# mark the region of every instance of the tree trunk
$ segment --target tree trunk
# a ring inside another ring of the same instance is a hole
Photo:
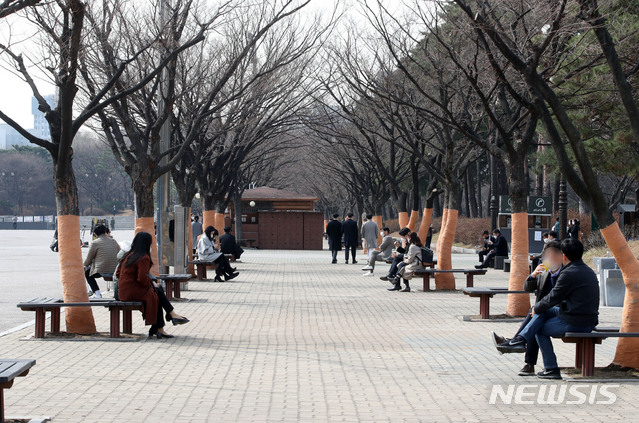
[[[477,213],[478,217],[485,217],[482,199],[482,186],[481,173],[480,164],[478,160],[476,163],[476,193]]]
[[[438,260],[437,268],[441,270],[448,270],[452,269],[452,245],[454,241],[458,217],[458,189],[452,187],[447,190],[446,194],[448,198],[446,207],[444,211],[446,218],[438,242],[437,260]],[[439,273],[435,275],[436,290],[455,290],[455,276],[451,273]]]
[[[236,192],[233,199],[235,219],[235,235],[237,239],[244,239],[243,233],[242,222],[242,212],[241,197],[241,193]]]
[[[154,182],[150,182],[150,178],[141,176],[134,179],[133,188],[135,195],[136,208],[135,229],[136,234],[143,231],[152,235],[151,254],[152,265],[151,272],[154,276],[159,276],[159,264],[160,260],[158,254],[157,237],[154,216],[155,206],[153,192]]]
[[[433,208],[426,207],[423,210],[422,220],[419,229],[418,235],[424,246],[428,235],[430,224],[431,226],[433,212]]]
[[[529,253],[527,200],[526,177],[522,161],[526,159],[522,157],[518,162],[514,162],[511,166],[507,166],[510,170],[509,179],[510,184],[509,188],[512,213],[511,217],[512,227],[511,245],[510,248],[511,270],[509,276],[509,290],[523,290],[523,285],[529,273]],[[530,305],[529,295],[515,294],[508,294],[507,314],[511,316],[525,316],[528,312]]]
[[[57,213],[59,258],[61,279],[63,292],[63,298],[65,302],[88,302],[88,296],[85,279],[80,241],[79,237],[80,231],[80,226],[77,188],[73,171],[71,167],[62,171],[54,166],[54,182]],[[91,308],[87,307],[68,307],[65,313],[66,328],[69,333],[92,334],[96,332],[95,324]]]

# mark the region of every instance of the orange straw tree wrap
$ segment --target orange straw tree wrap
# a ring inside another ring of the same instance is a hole
[[[135,233],[142,232],[146,232],[152,235],[151,252],[151,259],[153,263],[152,267],[150,271],[155,277],[159,276],[159,262],[157,241],[155,232],[154,217],[137,217],[135,220]]]
[[[458,210],[454,209],[445,209],[444,212],[446,216],[446,222],[440,234],[440,239],[438,240],[439,248],[437,255],[438,265],[437,263],[437,268],[441,270],[448,270],[452,269],[452,259],[451,252],[455,234],[458,216]],[[453,273],[439,273],[435,275],[436,290],[455,290],[455,279]]]
[[[192,227],[193,226],[189,225],[188,247],[188,260],[187,273],[190,274],[194,277],[196,277],[195,268],[194,264],[192,262],[194,258],[193,253],[193,236]]]
[[[408,226],[409,221],[408,212],[399,212],[398,215],[398,221],[400,229]]]
[[[639,262],[634,255],[627,242],[617,223],[615,222],[601,230],[602,235],[621,269],[626,289],[625,294],[620,331],[623,332],[639,332]],[[639,338],[619,338],[613,363],[625,367],[639,369]]]
[[[444,231],[446,223],[448,213],[448,209],[444,208],[442,212],[442,216],[440,228],[436,245],[436,254],[439,256],[441,249],[441,245],[442,235]]]
[[[512,228],[511,244],[510,248],[511,268],[509,280],[509,290],[523,290],[524,283],[529,274],[528,227],[528,213],[524,212],[520,212],[511,214]],[[528,313],[530,306],[530,296],[526,294],[508,294],[507,314],[511,316],[524,316]]]
[[[205,229],[209,226],[215,226],[215,214],[216,214],[214,210],[204,210],[203,213],[203,228]]]
[[[380,215],[375,215],[372,220],[377,224],[381,232],[382,226],[383,228],[383,223],[382,216]],[[377,242],[379,246],[380,245],[382,241],[382,239],[381,235],[378,234]]]
[[[415,231],[418,218],[419,212],[418,210],[412,210],[410,216],[409,221],[407,226],[408,226],[411,231]],[[422,238],[422,242],[424,241]]]
[[[80,223],[79,216],[71,215],[57,216],[58,232],[59,260],[64,302],[89,302],[86,286],[82,257],[80,238]],[[90,307],[70,307],[65,309],[66,332],[81,334],[92,334],[96,332],[94,318]]]
[[[422,220],[420,225],[418,235],[421,241],[425,244],[428,234],[428,230],[431,224],[432,220],[433,208],[424,208],[423,213]]]
[[[224,213],[220,213],[216,212],[215,215],[215,228],[219,231],[220,235],[223,234],[223,230],[225,226],[225,220]]]

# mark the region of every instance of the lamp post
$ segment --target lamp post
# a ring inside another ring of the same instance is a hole
[[[562,240],[567,237],[567,198],[566,185],[566,181],[563,177],[560,179],[559,192],[559,199],[558,203],[559,207],[559,215],[560,231],[559,235]]]

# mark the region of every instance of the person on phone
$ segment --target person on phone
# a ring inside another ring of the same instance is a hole
[[[216,265],[216,276],[214,280],[217,282],[223,282],[222,277],[224,275],[224,281],[230,281],[239,275],[239,272],[235,272],[235,268],[231,267],[229,261],[224,254],[217,251],[215,247],[216,242],[215,238],[218,234],[218,231],[212,226],[208,226],[205,230],[203,235],[198,242],[197,246],[198,258],[201,260],[214,262]]]
[[[409,240],[409,246],[404,255],[403,266],[400,267],[394,280],[394,287],[388,290],[391,291],[410,292],[409,280],[413,277],[415,271],[423,269],[422,254],[422,249],[423,245],[417,233],[412,231],[408,236]],[[405,288],[401,291],[401,280],[404,279]]]
[[[143,315],[146,325],[151,325],[149,332],[149,339],[154,337],[158,339],[175,337],[164,330],[165,322],[164,317],[175,325],[187,324],[190,320],[176,313],[172,305],[166,296],[163,290],[149,273],[152,265],[151,256],[152,235],[146,232],[138,232],[132,241],[130,251],[123,256],[117,268],[116,274],[118,281],[118,293],[121,301],[139,301],[143,303]],[[166,316],[162,313],[164,309]]]
[[[528,277],[524,284],[524,290],[528,292],[536,292],[536,298],[535,303],[541,301],[552,289],[555,285],[558,277],[563,268],[563,254],[561,250],[561,243],[557,240],[550,240],[545,246],[541,256],[543,260]],[[517,373],[521,376],[535,376],[535,371],[534,366],[537,364],[539,349],[536,339],[533,338],[526,346],[524,359],[525,363],[524,367]],[[492,331],[492,336],[495,346],[509,342],[510,338],[505,338]],[[515,337],[521,332],[532,319],[532,307],[514,336]]]
[[[481,263],[483,263],[486,255],[494,248],[492,244],[493,242],[494,244],[495,239],[490,233],[488,230],[484,230],[482,235],[483,239],[483,244],[482,249],[478,251],[479,261]]]
[[[409,228],[405,227],[400,230],[399,234],[403,239],[405,244],[403,247],[398,241],[394,241],[395,250],[392,254],[393,260],[391,266],[387,275],[380,278],[381,280],[386,281],[391,281],[391,283],[394,283],[394,279],[400,267],[403,266],[404,255],[409,248],[410,244],[409,234],[411,232]]]
[[[394,246],[393,238],[390,235],[390,231],[388,227],[384,227],[380,233],[382,240],[378,250],[372,250],[370,257],[366,266],[361,269],[366,272],[363,276],[373,276],[375,267],[375,261],[385,261],[391,258]]]
[[[489,241],[488,243],[492,248],[485,258],[483,263],[480,265],[476,265],[475,268],[480,269],[489,267],[489,264],[493,257],[498,256],[508,257],[508,244],[506,239],[504,238],[499,229],[494,229],[493,232],[494,241]]]

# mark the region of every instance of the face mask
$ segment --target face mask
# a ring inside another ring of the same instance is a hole
[[[384,237],[385,235],[383,231],[381,233],[380,231],[380,236]]]
[[[546,238],[543,240],[544,244],[546,244],[550,241],[548,240],[550,239]]]

